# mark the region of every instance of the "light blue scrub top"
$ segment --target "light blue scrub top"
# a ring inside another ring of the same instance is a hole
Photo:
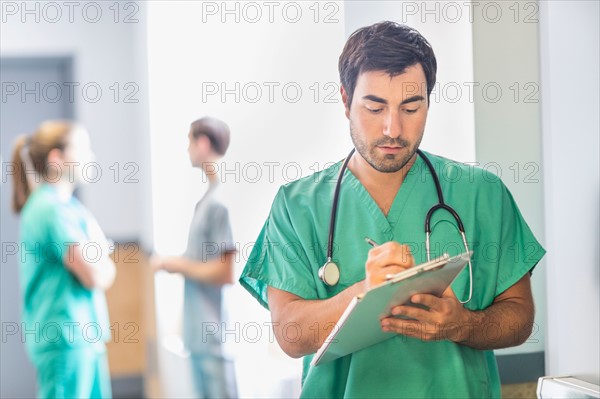
[[[42,357],[45,352],[92,345],[103,351],[105,342],[111,338],[105,295],[103,291],[98,289],[89,289],[82,285],[71,271],[62,263],[71,242],[83,245],[90,239],[87,232],[88,225],[96,222],[92,214],[74,197],[66,201],[59,196],[55,188],[43,183],[29,197],[21,213],[20,231],[21,251],[20,284],[23,303],[22,320],[22,328],[26,349],[34,362]],[[90,247],[88,254],[90,261],[97,258],[96,251]]]
[[[365,264],[370,247],[364,240],[365,235],[380,243],[394,240],[409,246],[417,264],[426,261],[424,222],[427,211],[438,202],[435,186],[429,170],[422,158],[418,158],[406,177],[386,217],[363,186],[349,170],[345,171],[340,193],[333,257],[340,267],[340,282],[334,287],[327,286],[318,278],[318,270],[325,262],[333,193],[341,162],[325,170],[281,187],[240,279],[241,284],[264,306],[268,308],[267,286],[287,291],[308,300],[329,298],[365,278]],[[334,361],[310,368],[311,355],[304,358],[302,397],[383,397],[406,398],[429,397],[500,397],[500,383],[493,351],[479,351],[447,340],[427,342],[400,335]],[[498,177],[486,171],[426,153],[438,174],[446,202],[455,209],[462,219],[473,256],[473,298],[465,307],[472,310],[482,310],[491,305],[495,297],[514,284],[534,267],[545,253],[522,217],[510,193]],[[431,257],[446,253],[454,255],[465,251],[453,217],[445,211],[438,211],[432,217]],[[466,268],[453,283],[452,288],[459,299],[467,300],[469,291],[469,276]],[[497,329],[511,326],[490,326],[490,335]]]

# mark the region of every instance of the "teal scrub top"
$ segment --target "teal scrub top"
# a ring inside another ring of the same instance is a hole
[[[88,228],[97,223],[91,213],[73,196],[68,200],[61,199],[54,187],[43,183],[29,197],[21,213],[20,229],[21,251],[20,284],[23,305],[22,316],[22,334],[26,348],[33,361],[43,358],[44,352],[93,345],[102,350],[104,343],[111,337],[105,296],[102,290],[85,288],[62,262],[70,244],[77,243],[84,245],[89,241]],[[97,252],[90,246],[86,256],[93,262],[97,258]]]
[[[268,308],[267,286],[287,291],[307,300],[327,299],[365,278],[365,264],[370,247],[363,239],[368,236],[378,243],[393,241],[409,245],[416,264],[426,261],[424,221],[427,211],[438,202],[435,186],[430,172],[423,160],[418,156],[398,192],[386,218],[365,188],[349,170],[345,171],[341,187],[336,226],[333,259],[339,265],[341,274],[339,284],[330,288],[318,278],[318,270],[325,263],[332,199],[341,162],[327,169],[281,187],[273,203],[270,214],[258,238],[240,279],[241,283],[264,307]],[[313,367],[309,366],[313,355],[303,358],[302,397],[383,397],[406,398],[429,397],[500,397],[500,381],[493,351],[477,350],[445,340],[429,342],[398,335],[388,340],[328,363]],[[465,307],[472,310],[486,309],[498,295],[514,284],[534,267],[545,253],[522,217],[510,193],[498,177],[486,171],[426,153],[439,177],[446,203],[453,207],[462,219],[470,248],[473,252],[473,298]],[[445,211],[437,211],[432,218],[431,252],[433,257],[446,253],[453,255],[464,252],[464,247],[453,217]],[[459,300],[467,300],[469,292],[469,273],[466,268],[451,285]],[[489,326],[489,334],[497,333],[497,329],[511,326]]]

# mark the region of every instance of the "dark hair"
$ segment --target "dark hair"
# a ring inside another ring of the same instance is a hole
[[[408,26],[389,21],[385,21],[376,24],[358,29],[349,37],[339,58],[339,70],[341,83],[348,95],[347,105],[350,106],[358,77],[362,73],[370,71],[385,71],[392,77],[403,73],[409,67],[420,63],[424,71],[427,83],[427,95],[428,101],[436,80],[437,63],[432,47],[418,31]]]
[[[194,138],[197,138],[203,135],[209,138],[213,151],[222,156],[226,154],[230,141],[230,130],[227,124],[218,119],[210,117],[205,117],[194,121],[191,125],[191,132]]]

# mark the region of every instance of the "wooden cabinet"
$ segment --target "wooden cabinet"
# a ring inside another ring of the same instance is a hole
[[[106,293],[110,319],[112,339],[107,346],[110,372],[112,380],[142,380],[145,397],[154,397],[158,396],[156,356],[156,334],[154,309],[154,274],[150,267],[147,255],[138,243],[129,242],[116,244],[112,257],[117,269],[117,274],[114,284]]]

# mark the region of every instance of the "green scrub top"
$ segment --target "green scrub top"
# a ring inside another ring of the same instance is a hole
[[[104,352],[104,344],[110,337],[110,333],[106,301],[103,291],[96,289],[91,290],[82,285],[71,271],[67,269],[63,262],[69,246],[75,243],[85,245],[90,240],[88,229],[97,227],[94,217],[75,197],[65,200],[60,197],[55,188],[47,184],[42,184],[29,197],[21,213],[20,235],[21,245],[20,285],[23,304],[22,319],[22,329],[25,346],[34,363],[45,358],[43,354],[50,351],[95,346],[99,352]],[[92,243],[87,252],[88,261],[93,262],[99,254]]]
[[[394,241],[409,245],[417,264],[426,261],[424,222],[427,211],[438,202],[435,186],[430,172],[423,160],[418,156],[398,192],[386,218],[370,195],[349,169],[345,171],[341,187],[336,226],[333,259],[339,265],[341,274],[339,284],[330,288],[318,278],[318,270],[325,263],[332,199],[341,162],[327,169],[281,187],[273,203],[270,214],[258,238],[240,279],[241,284],[267,309],[267,286],[287,291],[308,300],[329,298],[357,282],[365,279],[365,264],[370,246],[365,243],[364,237],[369,237],[379,243]],[[393,338],[328,363],[313,367],[309,366],[313,355],[303,358],[302,397],[383,397],[406,398],[429,397],[500,397],[500,383],[494,352],[477,350],[445,340],[429,342],[398,335]],[[534,267],[545,253],[522,217],[510,193],[498,177],[483,170],[426,153],[439,177],[446,203],[453,207],[462,219],[473,258],[473,298],[465,306],[472,310],[482,310],[491,305],[495,297],[514,284]],[[454,255],[465,251],[453,217],[445,211],[437,211],[432,218],[431,252],[433,257],[446,253]],[[469,273],[466,267],[451,286],[459,300],[467,300],[469,292]],[[493,325],[486,330],[491,338],[506,326]]]

